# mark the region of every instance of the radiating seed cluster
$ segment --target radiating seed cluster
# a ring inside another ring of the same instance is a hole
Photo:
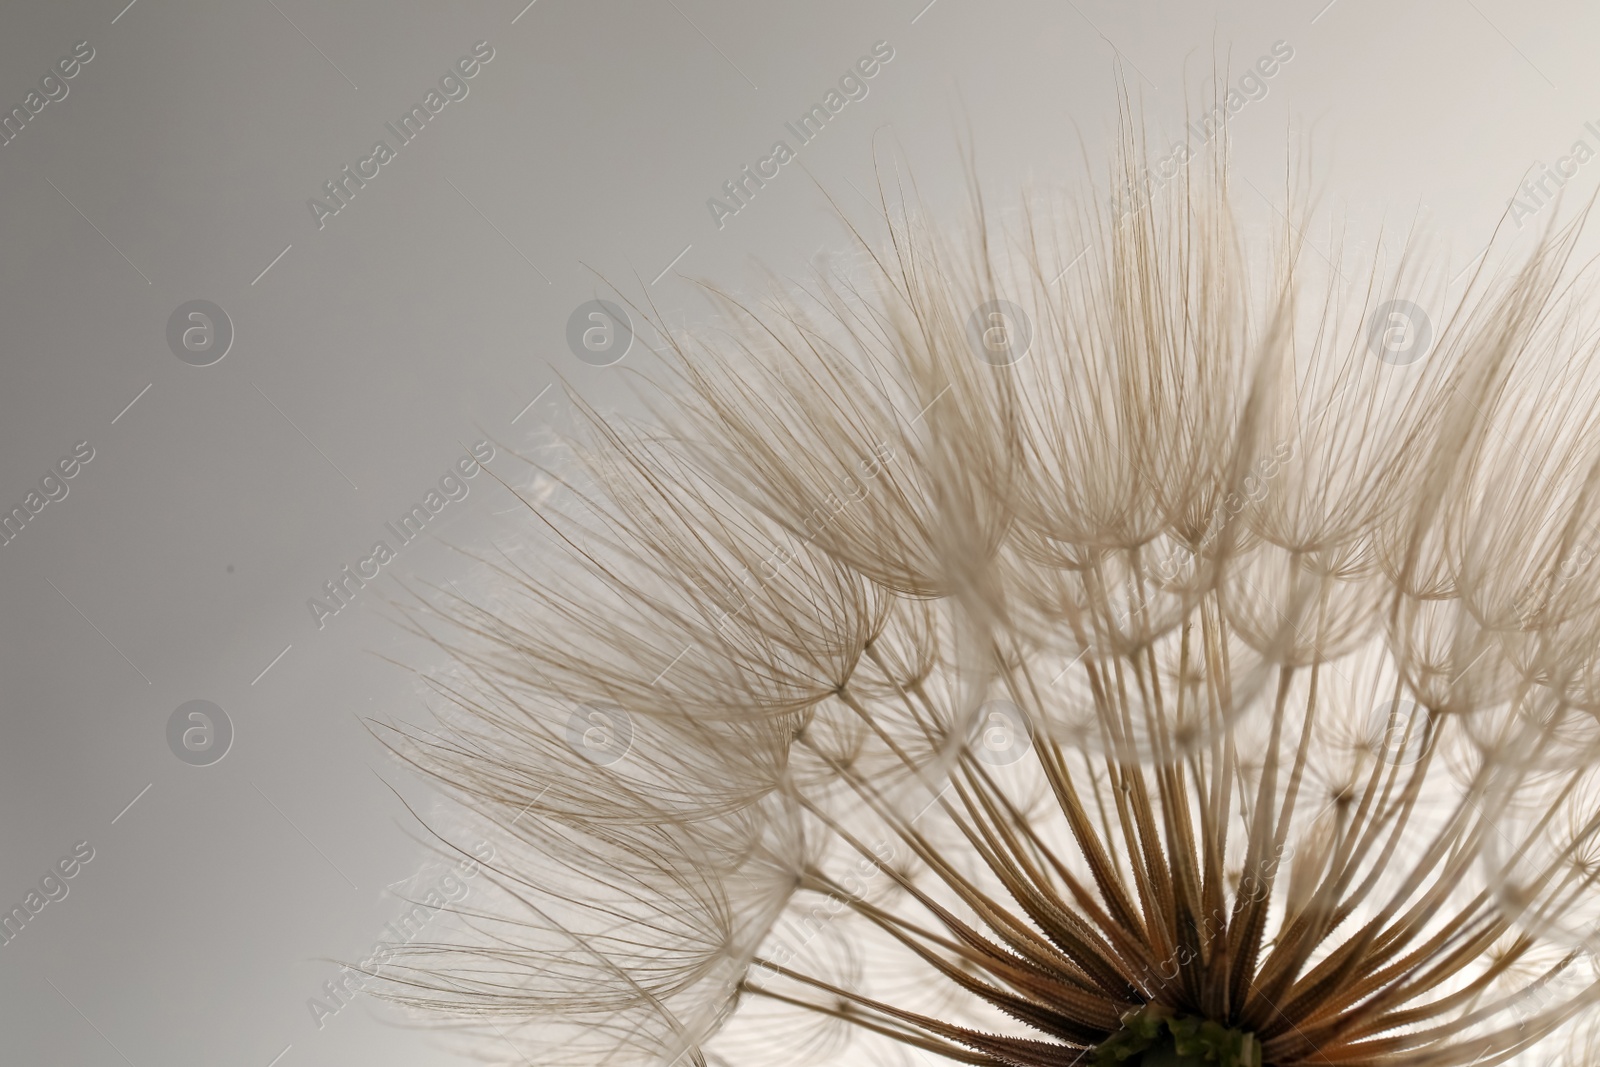
[[[670,339],[660,417],[640,426],[592,416],[580,468],[552,470],[559,489],[527,509],[538,543],[527,566],[486,558],[493,596],[442,601],[416,619],[456,663],[432,676],[442,723],[384,736],[485,823],[498,844],[485,891],[448,943],[412,947],[385,975],[389,995],[482,1026],[485,1055],[574,1064],[1317,1064],[1458,1066],[1593,1059],[1600,911],[1600,468],[1594,321],[1567,227],[1508,269],[1447,286],[1408,251],[1390,271],[1333,267],[1303,241],[1303,216],[1263,241],[1234,217],[1221,155],[1211,151],[1159,196],[1125,212],[1097,197],[1035,201],[1016,223],[947,231],[925,223],[903,193],[886,194],[882,242],[861,235],[857,260],[757,304],[722,294],[724,329]],[[1390,330],[1426,326],[1426,352],[1395,359]],[[1108,185],[1127,187],[1142,162],[1129,146]]]

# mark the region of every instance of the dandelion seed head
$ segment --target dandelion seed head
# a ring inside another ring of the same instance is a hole
[[[1231,211],[1225,155],[1198,152],[1168,197],[1037,201],[1011,229],[935,225],[902,188],[852,259],[758,300],[711,288],[722,326],[706,333],[661,329],[670,378],[649,421],[587,416],[588,440],[530,493],[533,548],[485,560],[496,594],[438,605],[417,624],[456,664],[432,675],[440,725],[383,735],[501,843],[455,941],[407,947],[387,974],[386,995],[451,1018],[500,1020],[554,1063],[844,1063],[1370,1065],[1487,1066],[1540,1057],[1553,1036],[1593,1030],[1600,991],[1600,550],[1600,441],[1591,402],[1600,374],[1583,271],[1569,262],[1576,229],[1554,229],[1518,269],[1453,297],[1414,249],[1356,284],[1314,262],[1295,223],[1259,249]],[[1373,351],[1373,315],[1398,301],[1429,318],[1427,353],[1403,364]],[[1110,178],[1137,188],[1145,158],[1130,137]]]

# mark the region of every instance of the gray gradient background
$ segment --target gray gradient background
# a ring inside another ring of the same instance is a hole
[[[1600,113],[1600,11],[1578,3],[1326,1],[1210,4],[968,0],[775,3],[714,0],[366,2],[135,0],[6,3],[0,11],[0,106],[13,107],[77,40],[97,55],[0,155],[0,504],[9,509],[80,439],[96,456],[0,555],[0,911],[11,908],[75,841],[89,840],[96,856],[0,955],[0,1063],[155,1067],[449,1064],[451,1053],[363,1000],[317,1028],[305,1003],[336,970],[321,958],[362,956],[402,906],[391,890],[428,863],[389,781],[426,810],[427,791],[388,764],[359,717],[420,717],[412,680],[379,657],[416,654],[382,604],[406,583],[466,580],[471,569],[442,543],[485,545],[513,516],[507,493],[482,476],[348,608],[317,630],[304,603],[440,477],[464,441],[530,448],[565,406],[558,377],[601,406],[622,401],[624,368],[648,368],[642,345],[617,368],[585,367],[565,347],[566,317],[607,279],[677,323],[705,313],[687,276],[749,286],[756,262],[788,275],[843,241],[821,189],[865,219],[876,144],[897,143],[937,211],[962,205],[957,131],[972,130],[980,179],[1001,202],[1024,180],[1075,179],[1104,152],[1115,117],[1114,57],[1164,140],[1180,133],[1185,103],[1218,65],[1245,66],[1283,38],[1296,55],[1230,126],[1241,175],[1282,204],[1285,132],[1306,138],[1330,215],[1360,231],[1419,222],[1458,270],[1480,249],[1526,168],[1559,157]],[[704,203],[881,38],[896,55],[814,143],[790,166],[719,232]],[[496,52],[470,86],[320,231],[305,204],[480,39]],[[180,363],[164,341],[172,309],[197,297],[222,305],[237,330],[230,354],[209,368]],[[237,733],[225,760],[193,768],[168,751],[164,725],[177,705],[199,697],[223,706]],[[1599,160],[1581,170],[1568,193],[1593,191]]]

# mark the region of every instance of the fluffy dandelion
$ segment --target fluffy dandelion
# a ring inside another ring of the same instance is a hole
[[[472,1024],[490,1061],[551,1064],[972,1064],[1029,1067],[1376,1065],[1455,1067],[1594,1059],[1600,923],[1600,456],[1596,336],[1572,258],[1577,228],[1552,229],[1516,269],[1467,277],[1455,293],[1408,249],[1397,268],[1349,275],[1340,250],[1307,243],[1303,215],[1260,242],[1234,217],[1221,156],[1204,156],[1151,197],[1133,147],[1122,153],[1113,199],[1036,199],[1016,223],[944,231],[908,207],[884,211],[885,241],[859,236],[858,260],[757,303],[722,294],[723,329],[666,341],[673,377],[653,418],[626,424],[591,413],[580,473],[555,471],[548,499],[526,501],[539,542],[526,562],[488,557],[489,593],[441,600],[415,619],[454,659],[432,677],[441,723],[385,734],[394,750],[456,797],[497,849],[450,939],[396,949],[377,967],[386,995]]]

